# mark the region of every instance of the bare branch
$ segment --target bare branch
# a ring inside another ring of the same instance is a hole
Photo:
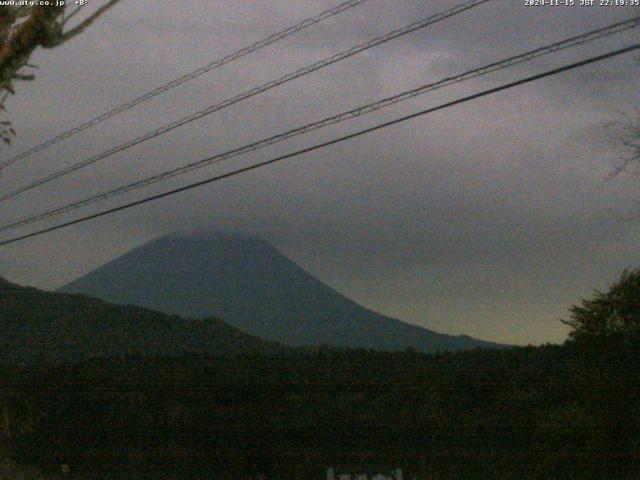
[[[19,71],[24,67],[33,68],[38,68],[28,63],[30,56],[38,47],[53,48],[63,44],[83,32],[103,14],[117,4],[121,0],[110,0],[86,19],[67,32],[63,32],[65,24],[79,12],[82,8],[77,8],[69,15],[64,18],[65,6],[14,6],[0,5],[0,92],[4,91],[4,96],[0,101],[0,111],[5,112],[4,103],[8,94],[15,94],[13,81],[32,81],[35,77],[31,74],[24,74]],[[0,128],[0,141],[10,143],[9,135],[16,135],[9,121],[9,127],[5,129]]]
[[[83,9],[80,6],[75,9],[74,9],[72,13],[67,16],[64,17],[62,21],[62,25],[64,26],[70,20],[79,12]]]
[[[26,75],[17,73],[13,75],[13,79],[25,81],[31,81],[35,79],[35,75],[31,74]]]
[[[52,46],[57,46],[61,44],[82,33],[102,15],[118,3],[121,1],[119,0],[111,0],[100,8],[89,17],[83,21],[78,25],[72,29],[64,33],[59,37],[58,42]],[[71,14],[74,15],[75,11]]]
[[[626,112],[622,113],[623,119],[612,123],[606,126],[610,132],[610,140],[620,152],[620,163],[612,171],[608,176],[606,180],[611,180],[624,172],[628,172],[635,165],[635,169],[631,173],[640,175],[640,107],[634,107],[632,114]]]

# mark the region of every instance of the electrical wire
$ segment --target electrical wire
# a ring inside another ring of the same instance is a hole
[[[258,150],[294,137],[357,117],[377,111],[395,104],[438,89],[472,79],[550,54],[610,36],[640,26],[640,16],[626,21],[620,22],[566,39],[459,74],[445,78],[357,108],[349,110],[303,126],[216,155],[133,182],[61,207],[57,207],[33,216],[27,216],[0,227],[0,232],[46,219],[119,195],[145,187],[167,179],[235,157]]]
[[[191,80],[275,43],[307,28],[364,3],[369,0],[349,0],[335,7],[322,12],[316,16],[308,18],[299,23],[248,46],[238,50],[184,75],[166,84],[145,93],[88,121],[68,130],[0,163],[0,169],[7,167],[38,152],[42,151],[74,135],[97,125],[113,117]]]
[[[383,35],[300,69],[233,97],[182,118],[170,124],[149,132],[137,138],[55,172],[18,189],[0,196],[0,201],[5,201],[27,191],[72,173],[113,155],[121,152],[221,110],[265,92],[291,81],[314,72],[355,55],[438,22],[459,14],[493,0],[471,0],[440,13],[435,14]]]
[[[509,89],[561,73],[640,49],[640,43],[609,52],[558,68],[550,70],[496,87],[424,110],[411,114],[328,141],[308,147],[255,164],[241,168],[178,188],[96,213],[82,217],[34,232],[16,237],[0,242],[0,247],[10,244],[111,214],[138,206],[228,178],[308,153],[389,127],[419,117]]]

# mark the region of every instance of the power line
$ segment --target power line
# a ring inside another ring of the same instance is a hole
[[[110,110],[86,122],[79,125],[0,163],[0,170],[60,142],[76,134],[93,127],[115,116],[189,81],[266,47],[314,25],[357,6],[369,0],[349,0],[335,7],[322,12],[316,16],[308,18],[297,24],[246,47],[242,48],[167,83],[132,100]]]
[[[54,208],[36,215],[28,216],[0,226],[0,232],[12,229],[33,223],[102,201],[115,196],[139,189],[200,168],[267,147],[288,139],[382,109],[395,104],[435,90],[507,68],[536,58],[580,45],[637,27],[640,23],[640,16],[626,21],[617,23],[576,36],[483,66],[463,73],[448,77],[354,109],[254,142],[250,144],[208,157],[192,163],[104,192],[64,206]]]
[[[617,50],[531,76],[449,102],[362,130],[325,142],[308,147],[261,162],[168,191],[139,200],[47,228],[0,242],[0,246],[3,246],[54,231],[154,201],[208,184],[244,173],[291,158],[305,154],[395,125],[437,111],[446,109],[479,98],[490,95],[544,78],[548,77],[640,49],[640,43]]]
[[[202,110],[122,144],[46,176],[16,190],[0,196],[0,201],[7,200],[27,191],[69,174],[106,158],[152,139],[228,107],[277,87],[281,85],[316,71],[392,40],[469,10],[492,0],[471,0],[440,13],[435,14],[396,30],[390,32],[344,51],[273,80]]]

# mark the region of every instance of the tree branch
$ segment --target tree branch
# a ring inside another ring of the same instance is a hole
[[[43,44],[51,33],[52,25],[56,23],[56,19],[63,11],[63,7],[34,7],[30,16],[15,29],[9,36],[4,44],[0,49],[0,88],[4,88],[6,83],[16,74],[19,69],[26,64],[31,54],[38,46]]]
[[[79,12],[80,8],[75,9],[68,17],[64,18],[65,6],[14,6],[0,5],[0,91],[4,91],[5,95],[0,102],[0,111],[4,111],[4,102],[8,94],[14,94],[13,82],[34,80],[34,75],[20,73],[20,69],[24,67],[34,67],[28,63],[31,54],[39,47],[53,48],[63,44],[83,32],[103,14],[117,4],[121,0],[110,0],[91,15],[75,27],[66,32],[63,31],[66,23]],[[9,134],[14,135],[13,128],[4,129],[0,127],[0,140],[10,144]]]
[[[72,29],[62,34],[52,46],[44,45],[47,49],[61,44],[82,33],[103,14],[117,4],[121,0],[110,0],[89,17]],[[76,13],[73,11],[70,17]]]

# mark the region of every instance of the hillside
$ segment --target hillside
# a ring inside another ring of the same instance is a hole
[[[216,233],[212,234],[172,235],[152,241],[129,252],[62,288],[62,292],[84,294],[118,304],[134,304],[173,314],[194,318],[219,317],[234,326],[259,337],[289,345],[325,345],[395,351],[412,347],[424,352],[468,349],[478,347],[494,348],[498,345],[463,336],[452,336],[438,333],[379,314],[355,303],[315,278],[259,237]]]
[[[14,422],[26,424],[31,417],[33,428],[23,429],[13,441],[16,461],[59,473],[59,464],[68,464],[79,479],[115,480],[236,479],[322,479],[330,466],[337,474],[385,474],[400,466],[407,479],[469,480],[502,479],[508,480],[639,479],[638,447],[640,443],[640,339],[636,335],[623,338],[610,337],[591,343],[426,355],[413,352],[320,351],[313,355],[240,356],[233,359],[190,356],[181,358],[99,359],[73,365],[41,366],[17,369],[0,366],[0,376],[14,386]]]
[[[38,361],[75,361],[98,357],[147,356],[179,356],[186,352],[214,355],[225,355],[254,352],[259,353],[271,353],[285,350],[281,346],[247,335],[217,319],[189,320],[138,307],[114,305],[84,296],[45,292],[32,288],[20,287],[0,278],[0,335],[2,342],[0,353],[0,362],[31,363]]]

